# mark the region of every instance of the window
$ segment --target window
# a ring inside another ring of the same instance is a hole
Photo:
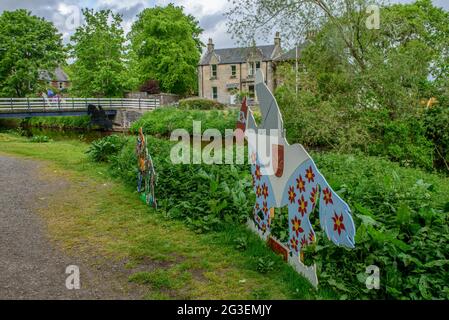
[[[255,96],[255,89],[254,85],[249,85],[248,89],[250,98],[254,98]]]
[[[259,61],[255,62],[249,62],[248,65],[248,75],[251,77],[255,75],[255,71],[257,71],[261,66],[261,62]]]
[[[216,100],[217,98],[218,100],[218,91],[217,87],[212,87],[212,99]]]
[[[63,82],[59,82],[59,89],[63,89]]]
[[[234,78],[236,77],[236,65],[232,65],[231,68],[231,77]]]
[[[217,65],[213,64],[215,65],[211,65],[211,74],[212,78],[217,78]]]

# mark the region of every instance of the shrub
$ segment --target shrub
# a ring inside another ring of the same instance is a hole
[[[347,201],[352,209],[357,230],[356,237],[356,249],[350,250],[331,244],[318,225],[317,213],[311,214],[311,221],[317,234],[317,244],[307,248],[305,252],[306,263],[317,263],[321,284],[330,287],[343,297],[363,299],[371,298],[382,299],[390,298],[399,299],[448,299],[449,268],[449,180],[417,169],[401,167],[397,164],[374,157],[322,153],[313,155],[318,166],[334,189]],[[252,211],[255,198],[252,191],[248,166],[202,165],[173,165],[168,158],[173,143],[148,136],[148,146],[154,161],[157,174],[156,194],[162,209],[168,217],[182,220],[188,226],[197,232],[207,232],[224,229],[227,224],[243,223]],[[127,143],[110,161],[112,174],[123,179],[132,187],[136,186],[137,162],[135,151],[136,138],[127,138]],[[288,221],[287,210],[276,210],[272,232],[278,238],[285,241]],[[381,290],[368,290],[365,285],[366,269],[370,264],[380,267],[381,277]],[[271,266],[257,260],[256,267],[260,272],[269,272]],[[246,245],[244,239],[238,239],[234,242],[238,248],[243,250]]]
[[[67,116],[68,117],[34,117],[29,119],[29,125],[34,127],[57,128],[63,129],[68,128],[74,129],[83,128],[89,128],[91,120],[89,116],[75,116],[71,117]]]
[[[236,110],[227,110],[223,111],[217,110],[204,111],[196,110],[185,110],[172,107],[164,107],[151,112],[145,113],[142,118],[135,122],[131,128],[131,132],[137,133],[139,128],[142,127],[145,133],[161,137],[169,137],[175,129],[185,129],[191,134],[193,134],[193,121],[201,121],[201,125],[202,131],[211,128],[217,129],[224,135],[226,129],[235,129],[238,114]]]
[[[434,146],[434,151],[435,167],[444,170],[449,174],[449,107],[441,104],[427,110],[425,114],[425,121],[424,119],[426,137],[433,142]]]
[[[149,94],[159,94],[160,92],[160,90],[159,81],[155,80],[148,80],[140,87],[140,91],[142,92],[146,92]]]
[[[124,136],[112,135],[92,142],[92,143],[86,152],[93,161],[100,162],[108,162],[114,156],[118,154],[123,148],[127,140]]]
[[[187,110],[224,110],[226,106],[214,100],[205,99],[201,98],[187,98],[189,99],[184,99],[179,101],[179,108]]]

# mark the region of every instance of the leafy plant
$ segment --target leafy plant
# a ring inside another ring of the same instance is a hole
[[[265,257],[266,258],[259,258],[257,262],[257,271],[264,274],[269,272],[273,271],[275,263],[274,261],[269,258]]]
[[[120,151],[121,151],[127,140],[124,137],[116,135],[111,135],[99,140],[94,141],[90,146],[86,152],[93,161],[100,162],[107,162]]]

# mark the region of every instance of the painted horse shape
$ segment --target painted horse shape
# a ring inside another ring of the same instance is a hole
[[[246,100],[243,102],[237,125],[238,129],[245,131],[250,156],[253,187],[257,197],[254,209],[254,223],[253,228],[264,240],[269,236],[271,222],[274,217],[274,208],[288,207],[289,233],[289,240],[286,245],[290,253],[288,261],[296,267],[297,271],[305,275],[313,284],[317,286],[316,271],[315,266],[309,267],[303,266],[301,259],[301,249],[315,241],[315,234],[310,221],[310,215],[318,205],[320,224],[327,236],[334,244],[354,248],[355,228],[349,206],[334,192],[318,169],[310,156],[301,144],[290,145],[285,138],[282,116],[277,103],[273,95],[265,84],[262,72],[258,70],[256,74],[256,83],[255,88],[260,107],[262,118],[260,125],[256,124],[253,113],[246,105]]]

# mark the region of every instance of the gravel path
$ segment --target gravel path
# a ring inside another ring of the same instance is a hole
[[[131,298],[113,286],[116,279],[110,282],[107,278],[112,275],[106,275],[98,270],[86,266],[84,259],[70,257],[53,246],[47,235],[45,223],[37,213],[38,208],[45,206],[45,196],[63,187],[69,182],[61,181],[57,183],[39,180],[37,173],[42,163],[35,161],[24,160],[11,157],[0,156],[0,299],[116,299]],[[67,290],[66,285],[66,279],[69,275],[64,272],[69,265],[77,265],[80,270],[81,290]]]

